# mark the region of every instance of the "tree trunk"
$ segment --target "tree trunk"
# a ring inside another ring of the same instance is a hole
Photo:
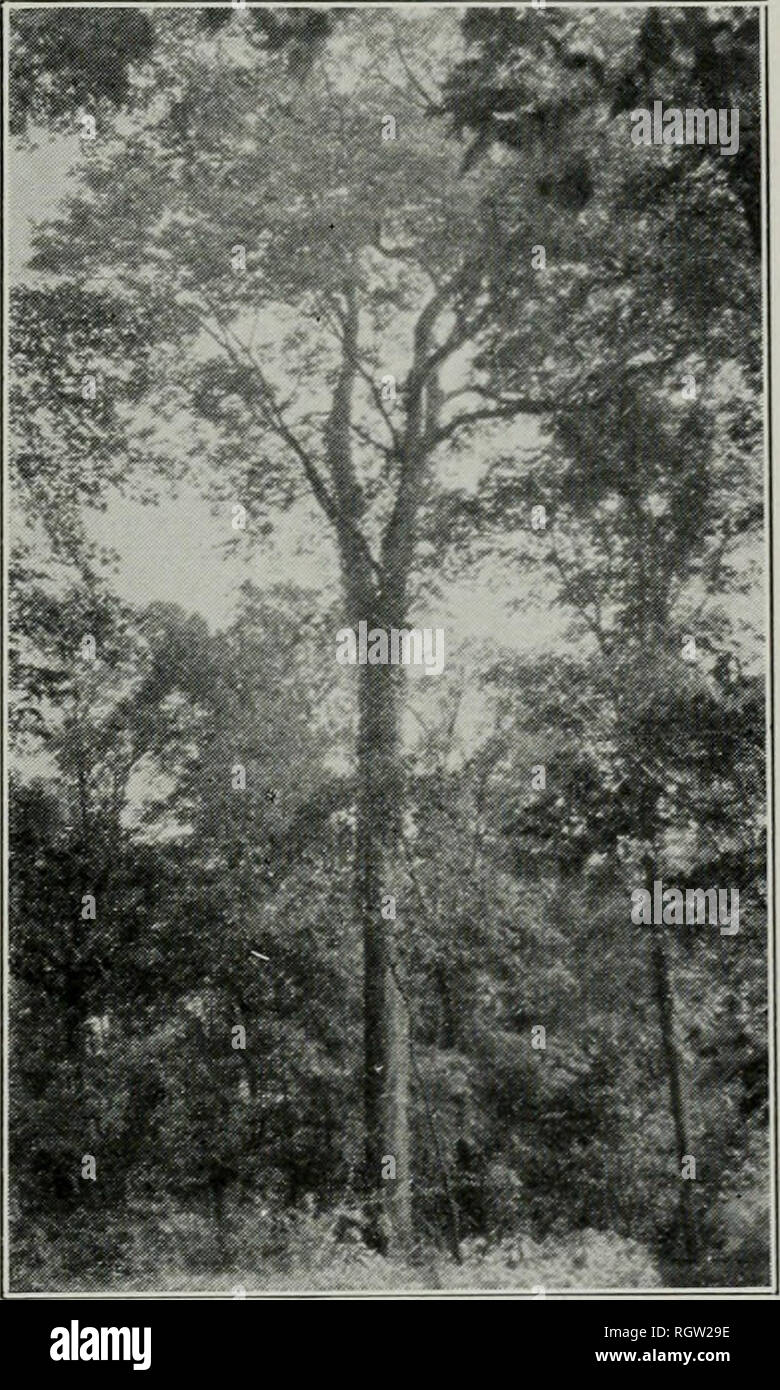
[[[376,1243],[384,1250],[407,1248],[411,1237],[408,1116],[410,1055],[409,1017],[400,987],[394,922],[382,916],[382,895],[396,895],[404,782],[399,727],[404,670],[385,663],[358,667],[357,819],[354,889],[356,911],[362,930],[364,954],[364,1036],[365,1184],[373,1199]],[[374,560],[366,537],[366,497],[356,478],[351,449],[352,398],[359,354],[359,276],[356,265],[344,286],[342,362],[325,433],[331,493],[320,499],[336,524],[344,589],[352,629],[361,621],[386,631],[403,626],[415,539],[415,524],[438,409],[428,398],[433,384],[428,358],[431,332],[442,306],[436,295],[423,309],[413,334],[415,359],[405,389],[407,415],[403,446],[398,447],[399,478],[394,504],[383,532],[378,562]]]
[[[396,923],[381,916],[382,895],[397,893],[398,846],[402,817],[403,777],[399,733],[400,694],[403,671],[390,665],[359,666],[358,780],[355,885],[356,908],[362,928],[364,955],[364,1085],[366,1140],[365,1147],[366,1181],[369,1192],[376,1197],[374,1238],[383,1251],[406,1249],[411,1236],[408,1105],[409,1081],[409,1019],[397,981]]]
[[[660,927],[653,927],[651,954],[655,995],[657,1005],[669,1087],[670,1106],[674,1124],[679,1178],[681,1182],[680,1210],[686,1258],[693,1263],[698,1257],[698,1246],[691,1180],[682,1177],[683,1158],[691,1153],[681,1084],[679,1058],[673,1035],[673,1004],[667,962]]]

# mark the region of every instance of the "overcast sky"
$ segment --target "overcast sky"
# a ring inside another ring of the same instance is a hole
[[[252,538],[250,521],[245,544],[225,546],[236,534],[231,530],[229,504],[216,512],[193,483],[186,483],[152,508],[112,492],[106,511],[85,516],[93,538],[116,552],[119,563],[112,584],[122,597],[138,605],[161,599],[202,614],[213,629],[225,625],[234,613],[241,581],[248,577],[261,586],[288,581],[311,587],[313,575],[332,599],[337,579],[335,551],[325,526],[313,535],[310,512],[300,508],[280,517],[271,538]],[[28,268],[33,224],[52,215],[72,184],[69,174],[80,158],[79,139],[41,135],[35,150],[8,149],[9,263],[12,283],[34,278]],[[496,644],[519,648],[548,647],[555,628],[547,606],[536,617],[528,611],[521,620],[510,611],[507,603],[518,598],[519,577],[514,577],[510,591],[502,591],[494,580],[476,584],[473,579],[455,586],[443,610],[423,614],[419,620],[446,624],[449,654],[470,638],[491,635]],[[532,423],[518,423],[517,438],[527,442]]]
[[[248,577],[262,587],[286,581],[322,587],[324,603],[332,601],[337,584],[336,554],[325,524],[313,529],[311,512],[301,506],[280,517],[271,538],[253,536],[251,529],[232,547],[229,503],[216,511],[193,483],[183,483],[174,497],[163,497],[157,506],[147,506],[110,492],[106,511],[84,516],[94,538],[117,553],[118,566],[111,584],[122,597],[140,606],[157,599],[179,604],[185,611],[203,614],[213,630],[228,623],[235,611],[240,583]],[[446,626],[448,660],[462,644],[478,636],[517,650],[549,649],[562,639],[566,625],[563,614],[523,600],[521,617],[511,610],[526,587],[519,573],[497,572],[481,582],[470,577],[450,590],[444,605],[415,616],[417,621]],[[42,132],[34,149],[8,146],[8,246],[11,283],[34,278],[28,268],[33,224],[52,215],[74,181],[69,174],[81,158],[78,137],[50,137]],[[735,599],[733,609],[742,624],[764,629],[763,593]],[[532,421],[516,421],[512,438],[518,449],[531,443]]]

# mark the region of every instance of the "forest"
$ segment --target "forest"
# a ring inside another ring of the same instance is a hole
[[[758,7],[547,6],[25,8],[9,17],[10,243],[8,518],[9,1265],[12,1291],[201,1291],[236,1297],[291,1291],[758,1289],[769,1283],[766,447],[764,413],[761,25]],[[740,113],[733,146],[632,141],[632,113],[654,105]],[[339,633],[417,628],[443,634],[438,669],[338,659]],[[632,920],[632,902],[657,885],[738,893],[738,930],[705,920]],[[163,519],[179,516],[198,560],[185,572],[175,531]]]

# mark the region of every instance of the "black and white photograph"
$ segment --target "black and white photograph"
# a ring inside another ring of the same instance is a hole
[[[775,1288],[774,954],[772,908],[772,572],[766,4],[525,4],[8,4],[5,19],[4,879],[4,1297],[82,1297],[81,1322],[52,1329],[51,1361],[112,1359],[88,1299],[140,1297],[585,1298],[770,1295]],[[146,1370],[151,1352],[127,1328],[126,1359]]]

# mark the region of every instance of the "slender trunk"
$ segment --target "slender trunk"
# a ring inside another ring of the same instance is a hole
[[[683,1158],[691,1153],[681,1082],[679,1058],[673,1035],[673,1005],[666,956],[659,928],[654,928],[651,951],[654,985],[669,1087],[670,1107],[674,1124],[679,1178],[681,1182],[680,1211],[686,1256],[689,1261],[694,1262],[699,1254],[691,1181],[682,1177]]]
[[[450,1050],[455,1048],[457,1044],[456,1012],[454,1008],[447,967],[443,960],[437,960],[434,969],[434,976],[439,995],[440,1009],[438,1029],[437,1046],[443,1050]]]
[[[658,1015],[669,1090],[670,1107],[674,1128],[679,1180],[681,1184],[680,1197],[680,1214],[686,1258],[692,1263],[698,1258],[698,1243],[691,1180],[682,1177],[683,1158],[691,1153],[681,1079],[680,1061],[674,1038],[674,1023],[673,1000],[667,959],[662,934],[661,924],[652,926],[651,961],[654,992]],[[650,865],[645,863],[645,883],[652,900],[654,876]]]
[[[377,1196],[374,1238],[383,1250],[406,1248],[411,1238],[411,1209],[409,1179],[409,1019],[394,973],[396,962],[395,923],[381,916],[382,894],[394,894],[402,810],[403,776],[399,737],[401,670],[388,666],[360,666],[359,672],[358,784],[355,883],[356,906],[362,929],[364,956],[364,1088],[366,1136],[366,1179],[369,1192]]]

